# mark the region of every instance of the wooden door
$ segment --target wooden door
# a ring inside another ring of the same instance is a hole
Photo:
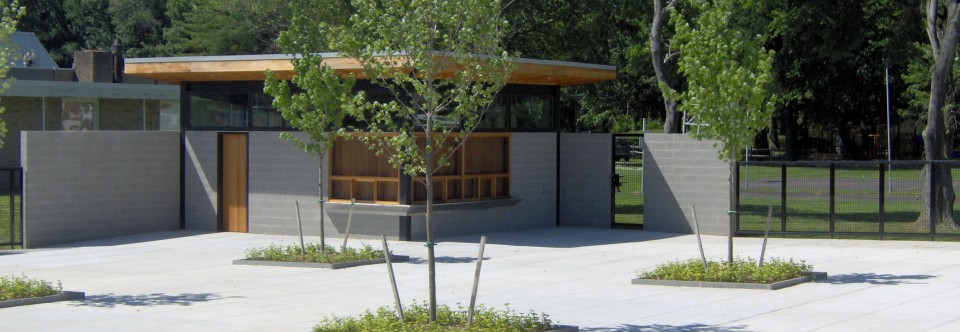
[[[248,146],[246,134],[221,134],[220,177],[221,190],[220,195],[220,230],[231,232],[247,232],[248,214],[247,216],[248,198],[247,184],[248,176],[247,168],[248,164],[248,157],[247,150]]]

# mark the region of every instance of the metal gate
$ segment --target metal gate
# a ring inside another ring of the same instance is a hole
[[[23,242],[22,201],[22,194],[23,186],[22,177],[23,173],[22,168],[0,168],[0,249],[8,247],[14,249],[22,246]]]
[[[624,227],[643,227],[643,192],[642,188],[643,162],[643,134],[614,134],[612,143],[613,153],[612,203],[613,226]]]

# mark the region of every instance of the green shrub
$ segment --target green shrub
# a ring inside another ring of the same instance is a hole
[[[392,308],[382,307],[375,312],[368,311],[357,317],[338,318],[338,317],[324,319],[321,323],[314,327],[315,332],[389,331],[425,331],[429,332],[450,331],[474,331],[535,332],[546,331],[552,327],[552,323],[547,314],[525,313],[518,313],[513,311],[508,307],[501,310],[485,307],[481,305],[477,306],[474,313],[474,323],[471,327],[467,323],[467,309],[460,306],[456,311],[445,305],[437,305],[437,320],[432,324],[428,322],[428,305],[423,302],[416,302],[404,309],[404,321],[400,321]]]
[[[383,251],[375,249],[368,245],[364,244],[362,249],[357,249],[348,247],[341,251],[334,248],[328,245],[325,250],[321,250],[320,244],[305,244],[305,254],[301,254],[301,249],[299,245],[291,245],[283,246],[271,244],[269,247],[249,249],[246,252],[246,259],[251,260],[270,261],[293,262],[328,263],[339,263],[383,258]]]
[[[40,297],[60,294],[63,289],[59,281],[55,287],[52,283],[43,280],[31,279],[21,274],[21,277],[9,276],[4,276],[0,277],[0,301],[27,298]]]
[[[639,278],[647,279],[689,281],[724,282],[749,283],[772,283],[799,277],[812,273],[812,266],[808,265],[803,261],[796,262],[792,259],[788,260],[774,259],[765,262],[762,267],[758,267],[756,261],[752,259],[736,258],[732,265],[724,261],[709,261],[705,272],[701,259],[692,259],[684,261],[674,261],[659,265],[652,270],[640,273]]]

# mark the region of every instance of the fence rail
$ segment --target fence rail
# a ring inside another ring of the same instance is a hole
[[[937,200],[931,198],[935,187],[928,184],[949,184],[955,193],[960,192],[960,161],[756,161],[737,163],[737,187],[734,192],[738,214],[736,219],[736,235],[759,235],[763,233],[768,206],[774,206],[776,222],[770,233],[776,235],[807,235],[837,237],[896,237],[936,239],[950,237],[960,238],[960,206],[955,195],[948,206],[938,206]],[[945,212],[943,218],[937,218],[938,207]]]
[[[23,172],[22,168],[0,168],[0,248],[7,248],[14,249],[23,245],[22,193],[23,189]]]

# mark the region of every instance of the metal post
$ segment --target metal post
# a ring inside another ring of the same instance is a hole
[[[885,218],[885,184],[885,168],[882,162],[879,165],[879,190],[878,200],[879,198],[878,207],[878,230],[880,234],[880,238],[883,239],[884,232]]]
[[[763,239],[761,251],[759,261],[757,266],[762,268],[765,254],[765,252],[769,235],[769,230],[771,226],[772,218],[772,214],[773,208],[771,204],[768,208],[768,216],[767,221],[765,225],[764,239]]]
[[[351,198],[351,207],[349,211],[347,225],[343,243],[341,251],[343,251],[346,249],[352,223],[352,220],[355,203],[355,198]]]
[[[9,227],[11,249],[14,249],[15,238],[15,234],[17,230],[15,227],[14,200],[14,174],[15,170],[11,169],[8,171],[9,179],[9,186],[8,190],[9,204],[9,211],[10,229]],[[23,231],[21,227],[20,232],[22,237]]]
[[[708,267],[703,248],[699,228],[698,221],[695,210],[695,206],[691,205],[691,209],[694,221],[695,231],[700,254],[703,265],[704,271],[706,271]]]
[[[891,116],[890,89],[889,68],[889,64],[885,68],[886,90],[887,122],[887,149],[888,159],[891,163],[889,165],[891,173],[892,171],[892,157],[893,149],[891,135]],[[890,184],[890,190],[892,193],[892,181]]]
[[[383,249],[384,257],[388,271],[389,278],[391,283],[393,293],[398,316],[401,322],[404,321],[404,317],[400,298],[394,273],[392,266],[392,263],[385,235],[382,234],[382,245]]]
[[[305,256],[305,247],[302,228],[301,217],[300,219],[299,203],[296,199],[295,201],[295,205],[297,222],[299,235],[301,254],[303,256]]]
[[[835,207],[836,197],[835,164],[830,162],[829,173],[829,229],[830,237],[833,238],[835,230]]]
[[[781,196],[781,234],[785,235],[787,228],[787,216],[786,201],[787,197],[786,193],[787,185],[787,169],[786,164],[781,164],[781,188],[780,192]]]
[[[477,261],[470,302],[468,310],[468,325],[472,325],[475,306],[481,269],[483,258],[486,239],[485,235],[481,237],[478,256]]]

